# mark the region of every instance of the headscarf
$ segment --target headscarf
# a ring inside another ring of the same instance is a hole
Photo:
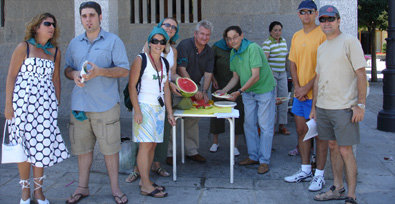
[[[179,31],[179,26],[177,23],[177,29],[175,35],[169,40],[174,43],[176,42],[176,41],[179,37],[178,33]],[[161,28],[162,24],[163,24],[164,20],[168,19],[166,18],[162,20],[157,26],[157,27]]]
[[[34,38],[29,38],[31,39],[27,40],[27,42],[38,48],[43,49],[43,51],[47,54],[52,56],[52,54],[48,49],[48,48],[52,48],[54,47],[50,41],[47,42],[44,46],[39,43],[36,42]]]
[[[150,34],[149,34],[147,42],[149,43],[154,35],[159,34],[163,35],[166,41],[170,40],[169,39],[169,36],[168,36],[166,31],[163,28],[159,27],[154,27]]]
[[[220,40],[214,43],[214,47],[215,46],[225,51],[229,51],[233,48],[228,47],[228,46],[225,40],[223,39]]]

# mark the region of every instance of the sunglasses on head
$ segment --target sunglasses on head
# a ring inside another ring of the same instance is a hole
[[[169,24],[170,23],[166,23],[162,24],[162,25],[168,28],[169,27],[171,27],[172,30],[177,30],[177,26]]]
[[[301,15],[304,15],[309,14],[310,15],[315,11],[311,10],[303,10],[299,11],[300,16]]]
[[[51,22],[46,21],[42,23],[44,24],[42,25],[46,25],[44,26],[50,27],[51,25],[55,28],[56,28],[56,24]]]
[[[161,43],[159,44],[161,45],[166,45],[166,40],[165,39],[161,40],[160,40],[153,38],[152,38],[150,42],[150,43],[155,44]]]
[[[334,22],[336,19],[336,17],[320,17],[319,20],[319,22],[323,23],[326,22]]]

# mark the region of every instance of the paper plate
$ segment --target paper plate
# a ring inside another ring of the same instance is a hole
[[[228,101],[216,101],[218,102],[214,102],[214,105],[218,107],[234,107],[238,104],[236,102]]]
[[[219,95],[215,93],[212,93],[212,97],[213,96],[217,98],[226,99],[231,98],[231,96],[229,94]]]

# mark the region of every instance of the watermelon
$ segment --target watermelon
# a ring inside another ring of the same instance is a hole
[[[185,97],[191,97],[197,93],[198,89],[197,85],[189,78],[183,77],[179,77],[178,79],[177,77],[176,84],[177,86],[180,91],[182,96]]]

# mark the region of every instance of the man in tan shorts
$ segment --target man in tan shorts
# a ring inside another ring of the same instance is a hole
[[[364,55],[361,44],[356,37],[341,32],[339,27],[341,21],[339,12],[334,6],[326,5],[319,9],[319,19],[321,28],[328,40],[321,44],[317,51],[317,57],[316,76],[313,88],[313,103],[311,111],[310,118],[315,118],[317,123],[318,137],[322,140],[328,140],[334,179],[334,183],[327,192],[316,195],[313,200],[321,201],[345,199],[345,204],[356,204],[356,198],[357,166],[355,157],[353,153],[352,145],[359,144],[360,140],[359,127],[358,123],[363,120],[365,111],[366,94],[367,84],[365,68],[367,64]],[[346,176],[348,193],[346,197],[343,181],[343,168],[346,168]]]
[[[92,0],[81,4],[79,9],[81,22],[86,32],[74,38],[70,43],[66,52],[65,73],[67,78],[74,81],[76,85],[71,95],[71,106],[72,110],[69,133],[71,142],[71,147],[73,154],[78,155],[79,178],[78,183],[78,187],[66,203],[77,203],[83,198],[89,196],[89,187],[88,189],[90,169],[92,164],[94,147],[97,140],[101,152],[104,156],[106,165],[110,180],[112,195],[116,203],[127,203],[128,199],[119,187],[118,180],[120,141],[120,111],[118,85],[117,78],[129,76],[129,64],[125,48],[123,43],[118,36],[103,30],[100,26],[100,22],[102,18],[100,5]],[[87,61],[87,67],[86,74],[79,74]]]

